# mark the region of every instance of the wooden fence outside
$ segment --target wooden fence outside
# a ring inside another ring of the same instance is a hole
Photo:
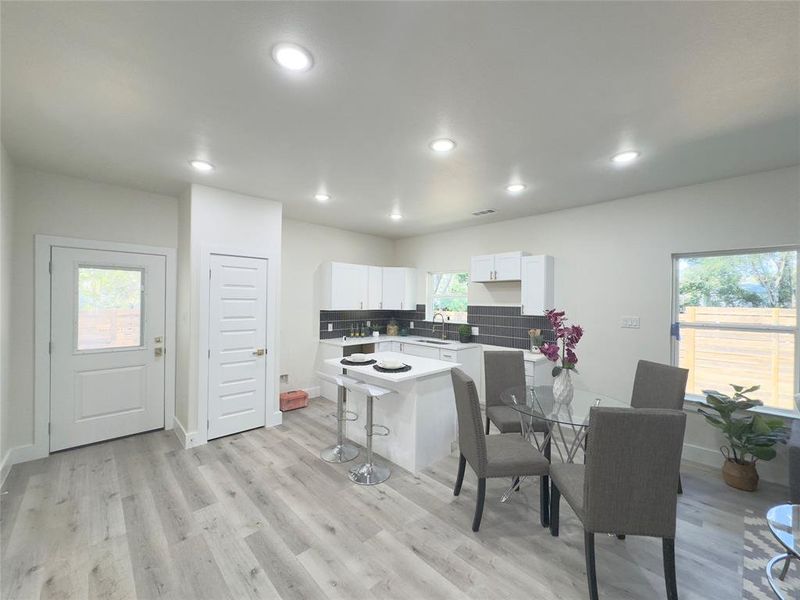
[[[93,311],[81,311],[79,315],[78,348],[83,349],[93,349],[140,346],[141,341],[140,336],[141,314],[139,310],[121,309],[104,309]]]
[[[690,370],[687,392],[701,395],[705,389],[714,389],[731,394],[729,384],[760,385],[761,389],[754,395],[768,405],[786,409],[794,408],[795,368],[795,334],[782,332],[738,331],[719,329],[698,329],[681,327],[679,365]],[[796,309],[688,307],[680,316],[680,324],[697,323],[716,323],[796,326]]]

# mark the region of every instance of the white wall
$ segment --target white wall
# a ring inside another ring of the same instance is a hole
[[[305,389],[319,385],[314,375],[314,358],[318,350],[319,312],[315,286],[315,272],[320,264],[327,261],[349,262],[387,266],[394,265],[394,242],[389,239],[286,219],[283,223],[283,267],[284,279],[282,295],[280,372],[290,377],[284,389]]]
[[[12,221],[13,217],[13,183],[14,169],[4,147],[0,143],[0,467],[5,466],[7,454],[9,447],[10,371],[10,355],[11,342],[10,338],[11,318],[12,259],[13,235]],[[0,473],[0,484],[4,478],[4,473]]]
[[[399,240],[396,245],[396,262],[419,267],[418,302],[424,302],[425,272],[437,270],[468,270],[469,256],[515,250],[555,256],[555,305],[566,310],[571,320],[584,326],[587,333],[579,347],[580,373],[575,384],[623,399],[629,399],[638,358],[664,362],[670,361],[671,253],[747,248],[800,243],[800,169],[793,167],[520,219]],[[698,415],[692,414],[688,423],[685,457],[719,464],[719,441]],[[519,304],[519,284],[471,284],[469,292],[471,304],[498,303]],[[786,480],[784,459],[759,466],[764,478]],[[623,314],[641,317],[641,329],[620,329],[618,320]],[[535,193],[521,201],[535,202]]]
[[[185,270],[179,277],[179,286],[183,288],[182,299],[179,303],[179,352],[185,353],[188,343],[189,355],[187,379],[179,382],[176,398],[176,411],[181,427],[195,440],[204,440],[205,425],[201,428],[199,424],[205,414],[206,402],[206,390],[202,376],[200,347],[204,342],[201,297],[208,294],[202,283],[207,282],[208,256],[211,252],[268,257],[267,351],[267,388],[272,409],[267,409],[267,425],[280,424],[278,380],[279,331],[280,315],[281,233],[282,205],[278,202],[193,184],[187,194],[180,199],[180,247],[179,270]],[[187,267],[189,278],[189,302],[186,301]],[[190,252],[188,263],[184,262],[187,246]],[[184,368],[184,359],[179,356],[179,367]]]
[[[34,323],[34,234],[41,234],[106,241],[123,242],[175,248],[177,244],[177,198],[18,167],[14,174],[14,256],[11,300],[14,311],[11,334],[14,351],[11,357],[11,396],[8,419],[8,448],[23,447],[33,443]]]

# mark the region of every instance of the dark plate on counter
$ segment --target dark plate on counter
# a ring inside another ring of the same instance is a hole
[[[411,366],[406,364],[401,367],[393,369],[389,369],[387,368],[381,367],[376,364],[373,367],[375,370],[384,373],[395,373],[406,372],[411,370]]]
[[[377,362],[374,358],[367,361],[358,362],[356,361],[351,361],[345,358],[340,361],[341,364],[349,366],[366,366],[374,364]]]

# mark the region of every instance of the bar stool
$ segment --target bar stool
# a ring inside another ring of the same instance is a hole
[[[347,421],[356,421],[359,415],[345,409],[345,389],[348,384],[357,384],[357,380],[341,374],[334,375],[318,372],[318,377],[323,380],[337,385],[337,413],[329,415],[337,420],[337,443],[324,449],[320,453],[320,457],[327,462],[340,463],[351,461],[359,455],[358,447],[345,442],[345,430]]]
[[[393,392],[392,391],[369,383],[358,382],[356,383],[347,383],[346,386],[349,391],[358,392],[364,394],[367,400],[366,431],[366,462],[352,468],[349,474],[350,479],[354,482],[361,485],[375,485],[386,481],[392,472],[386,466],[374,464],[373,460],[372,441],[373,435],[386,436],[391,432],[387,426],[373,424],[373,404],[374,398],[379,398]],[[375,433],[376,428],[382,429],[383,433]]]

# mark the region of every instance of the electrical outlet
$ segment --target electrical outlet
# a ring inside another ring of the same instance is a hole
[[[410,323],[410,329],[414,329],[415,325],[414,327],[414,323],[412,320]]]
[[[479,327],[475,326],[474,325],[471,329],[472,336],[473,335],[479,335]]]
[[[369,320],[366,321],[366,326],[369,327],[371,327],[371,321]]]
[[[621,328],[625,328],[640,329],[640,318],[637,316],[622,316],[620,323]]]
[[[328,332],[332,332],[333,330],[333,323],[328,323],[327,326],[327,330]]]

